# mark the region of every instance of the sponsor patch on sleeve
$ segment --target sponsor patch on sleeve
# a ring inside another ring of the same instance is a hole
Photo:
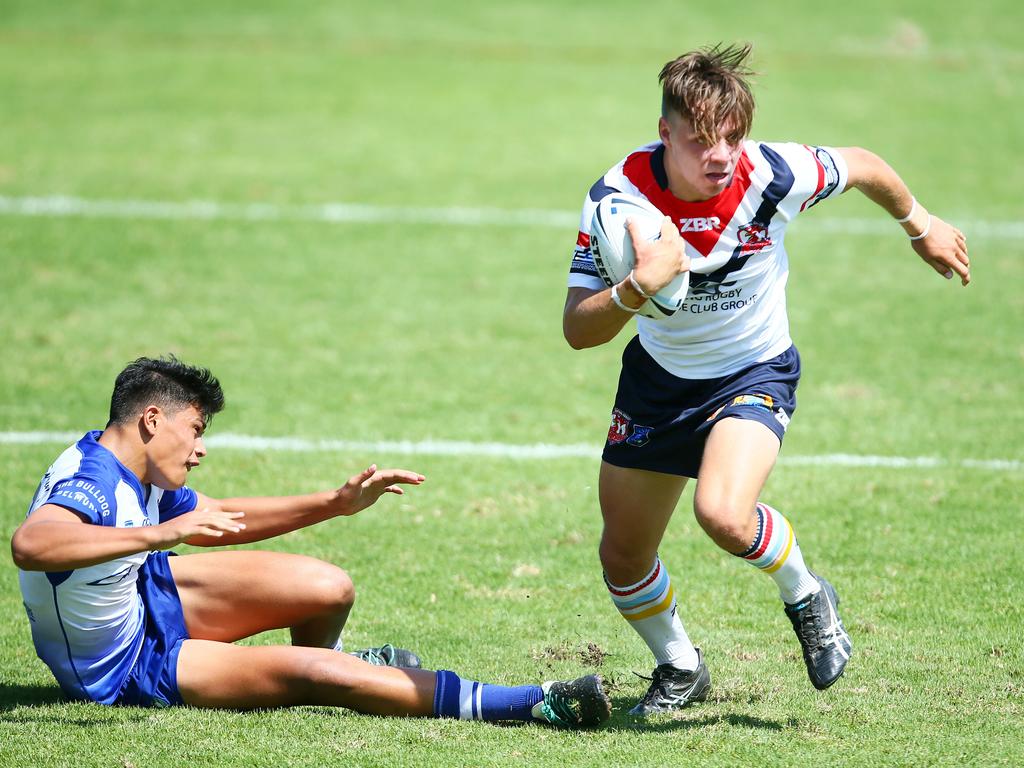
[[[570,273],[586,275],[596,277],[600,277],[599,273],[593,259],[590,243],[590,238],[589,234],[580,231],[570,267]]]
[[[111,515],[111,505],[106,492],[90,479],[78,477],[66,480],[57,484],[48,498],[47,503],[55,504],[81,513],[94,522],[100,523]]]
[[[816,146],[813,150],[815,159],[819,166],[819,170],[823,175],[821,187],[806,204],[805,208],[809,208],[832,195],[839,183],[840,175],[834,159],[828,151]]]

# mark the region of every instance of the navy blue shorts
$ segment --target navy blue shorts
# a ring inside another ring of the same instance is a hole
[[[150,554],[138,573],[138,589],[143,602],[145,619],[144,637],[139,655],[119,694],[116,704],[129,706],[162,707],[184,704],[177,687],[177,662],[182,642],[189,638],[180,600],[168,562],[169,552],[156,552]]]
[[[720,378],[687,380],[674,376],[659,365],[634,336],[623,352],[620,378],[603,460],[615,466],[641,469],[695,478],[699,470],[708,433],[713,424],[724,418],[733,417],[758,421],[773,431],[781,442],[796,405],[795,393],[800,374],[800,357],[794,345],[774,358]]]

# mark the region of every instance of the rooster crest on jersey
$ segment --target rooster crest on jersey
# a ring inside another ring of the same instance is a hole
[[[590,245],[594,263],[600,276],[608,286],[613,286],[626,279],[635,264],[635,253],[629,233],[625,228],[626,219],[632,219],[641,236],[652,242],[659,239],[664,214],[644,198],[615,191],[601,199],[594,213],[590,229]],[[689,283],[689,272],[681,274],[640,307],[639,314],[652,319],[660,319],[674,315],[680,308],[685,300]]]

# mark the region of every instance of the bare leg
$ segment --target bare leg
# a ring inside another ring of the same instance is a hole
[[[694,500],[696,517],[704,529],[719,546],[731,553],[743,555],[744,559],[773,579],[786,606],[786,611],[800,642],[809,677],[816,688],[823,689],[833,684],[843,672],[852,651],[852,644],[838,615],[838,598],[832,585],[808,570],[791,524],[779,511],[758,502],[758,497],[777,457],[779,441],[771,430],[758,422],[727,417],[713,427],[707,442]]]
[[[757,422],[728,417],[713,427],[705,452],[695,497],[695,514],[702,526],[720,547],[733,554],[742,554],[747,562],[759,569],[774,580],[785,603],[794,604],[820,589],[818,582],[806,566],[792,526],[782,513],[757,500],[776,458],[779,444],[772,430]]]
[[[290,628],[293,645],[326,648],[334,647],[355,600],[355,588],[344,570],[314,558],[283,553],[256,551],[220,551],[169,558],[169,563],[177,587],[190,636],[195,639],[230,642],[271,629]]]
[[[643,470],[622,468],[602,462],[599,485],[600,499],[604,525],[600,547],[600,558],[607,577],[614,584],[622,585],[631,584],[644,577],[652,567],[665,530],[685,485],[687,478]]]
[[[769,474],[774,466],[780,447],[779,441],[772,431],[759,422],[737,418],[725,418],[714,425],[706,443],[694,498],[694,509],[697,520],[708,535],[722,548],[731,553],[744,552],[756,536],[756,503]]]
[[[686,478],[636,469],[624,469],[606,463],[601,466],[600,494],[604,523],[600,552],[611,600],[622,616],[647,644],[660,668],[693,671],[701,665],[699,655],[689,638],[678,613],[674,589],[666,567],[658,558],[657,551],[666,528],[686,482]],[[652,689],[660,690],[660,684],[652,684]],[[706,694],[706,683],[704,689],[695,696]]]
[[[435,672],[421,670],[410,670],[370,665],[353,657],[326,649],[288,646],[238,646],[226,643],[192,639],[184,641],[178,658],[177,673],[178,688],[186,704],[199,707],[248,709],[303,705],[319,705],[344,707],[363,713],[394,716],[430,716],[433,712]]]

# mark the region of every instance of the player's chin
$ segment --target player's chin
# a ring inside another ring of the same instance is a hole
[[[175,473],[171,476],[165,476],[154,482],[153,484],[165,491],[175,491],[185,486],[187,481],[188,467],[183,467],[181,471]]]

